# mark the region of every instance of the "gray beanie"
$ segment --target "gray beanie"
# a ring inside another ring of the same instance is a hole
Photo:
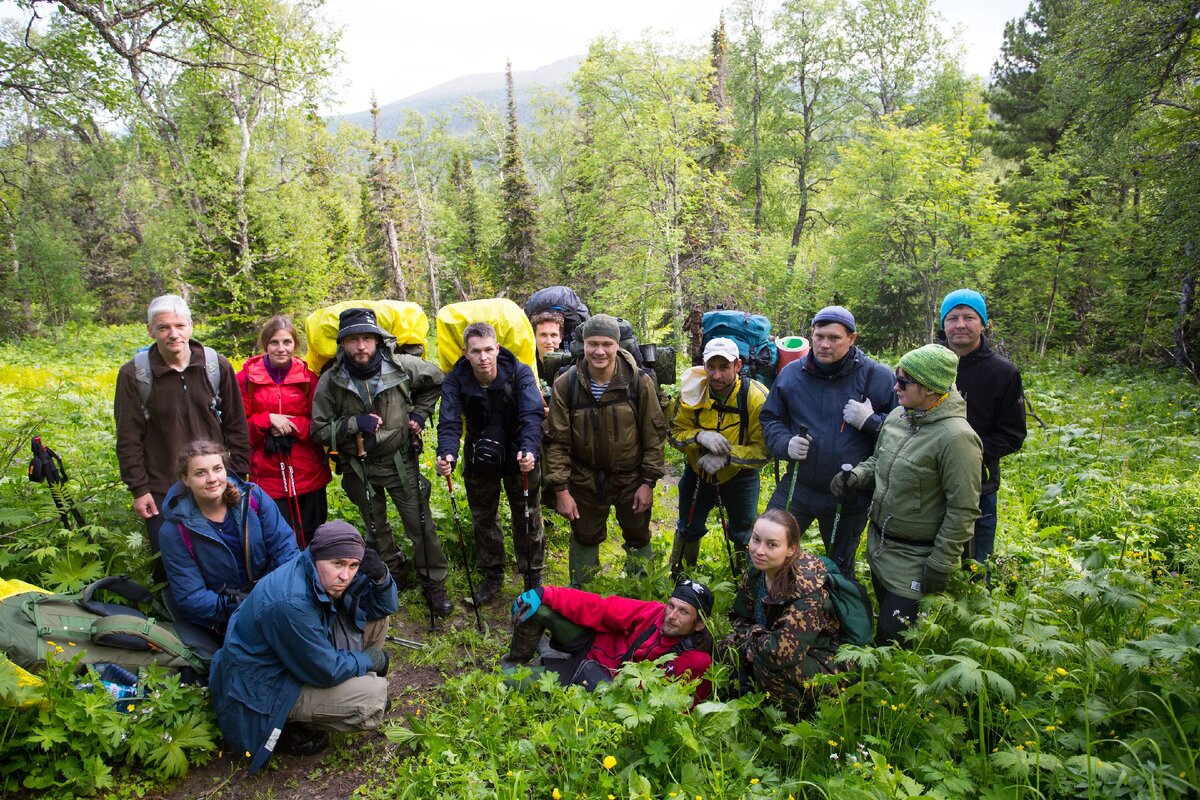
[[[365,546],[362,536],[354,526],[344,521],[334,520],[320,525],[315,531],[309,546],[310,555],[313,560],[332,560],[342,558],[362,559],[365,553]]]
[[[619,320],[611,315],[599,314],[591,317],[582,324],[582,337],[585,341],[587,338],[600,336],[610,338],[616,341],[620,342],[620,327]]]

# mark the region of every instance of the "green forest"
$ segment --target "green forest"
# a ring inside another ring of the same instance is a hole
[[[468,129],[412,111],[396,131],[331,126],[319,114],[331,95],[343,45],[316,0],[14,0],[15,15],[0,23],[0,376],[0,576],[71,592],[104,575],[150,576],[143,530],[116,468],[112,407],[116,369],[146,343],[145,305],[168,291],[188,297],[200,339],[236,361],[252,354],[261,321],[358,297],[419,302],[431,318],[443,304],[571,285],[591,308],[631,320],[641,342],[675,342],[684,353],[702,312],[722,305],[766,314],[778,334],[806,334],[815,311],[834,302],[854,311],[861,346],[884,363],[935,336],[941,296],[966,285],[986,294],[991,331],[1021,368],[1032,411],[1024,449],[1005,459],[992,590],[964,573],[924,605],[909,648],[842,647],[860,674],[797,721],[763,695],[727,696],[728,666],[713,667],[714,697],[693,709],[690,686],[666,680],[651,664],[628,664],[611,686],[594,694],[542,683],[517,693],[496,669],[511,630],[506,602],[486,609],[482,633],[461,606],[435,634],[418,590],[404,591],[392,631],[426,641],[426,650],[392,649],[391,706],[382,736],[339,735],[321,759],[277,758],[265,775],[246,779],[243,759],[223,746],[207,692],[151,669],[147,699],[127,708],[77,688],[71,664],[51,661],[39,687],[24,686],[0,659],[0,797],[339,798],[879,798],[1184,798],[1200,793],[1200,473],[1200,389],[1193,354],[1200,345],[1194,300],[1200,222],[1200,0],[1037,0],[1009,24],[990,76],[967,74],[960,40],[945,33],[929,0],[738,0],[727,7],[704,42],[595,38],[566,89],[536,91],[520,109],[510,67],[506,107],[465,104]],[[655,567],[644,577],[622,573],[619,543],[609,537],[594,591],[661,599],[672,589],[665,562],[680,500],[669,480],[653,497]],[[87,524],[72,530],[44,485],[25,480],[31,435],[59,451],[70,474],[64,490]],[[698,570],[716,594],[713,635],[722,636],[733,591],[719,524],[711,518]],[[434,485],[433,517],[451,563],[450,596],[466,597],[465,547],[444,485]],[[568,528],[549,513],[546,583],[565,583]],[[362,520],[334,481],[329,517]],[[683,459],[668,447],[668,472],[678,475]],[[763,469],[763,505],[776,477]]]

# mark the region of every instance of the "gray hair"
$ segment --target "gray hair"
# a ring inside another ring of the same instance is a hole
[[[153,326],[156,316],[163,313],[172,313],[190,323],[192,319],[191,313],[186,301],[180,295],[168,294],[154,298],[149,305],[147,312],[147,325]]]

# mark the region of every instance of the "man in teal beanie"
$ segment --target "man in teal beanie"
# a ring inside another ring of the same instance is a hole
[[[946,344],[959,358],[955,384],[967,403],[967,421],[983,442],[983,455],[980,512],[966,555],[984,564],[993,552],[997,525],[997,492],[1000,481],[1000,458],[1020,450],[1027,433],[1021,376],[1015,365],[990,347],[985,333],[988,323],[987,305],[983,295],[971,289],[959,289],[946,295],[941,306],[942,335]]]

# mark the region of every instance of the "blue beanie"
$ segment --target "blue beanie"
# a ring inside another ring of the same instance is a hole
[[[979,315],[982,322],[985,326],[988,321],[986,302],[982,294],[976,291],[968,289],[959,289],[947,294],[941,304],[940,319],[943,325],[945,318],[952,309],[960,305],[969,307]]]
[[[822,308],[814,317],[812,321],[813,327],[830,323],[840,323],[851,333],[856,332],[856,322],[851,312],[847,309],[841,306],[834,305]]]

